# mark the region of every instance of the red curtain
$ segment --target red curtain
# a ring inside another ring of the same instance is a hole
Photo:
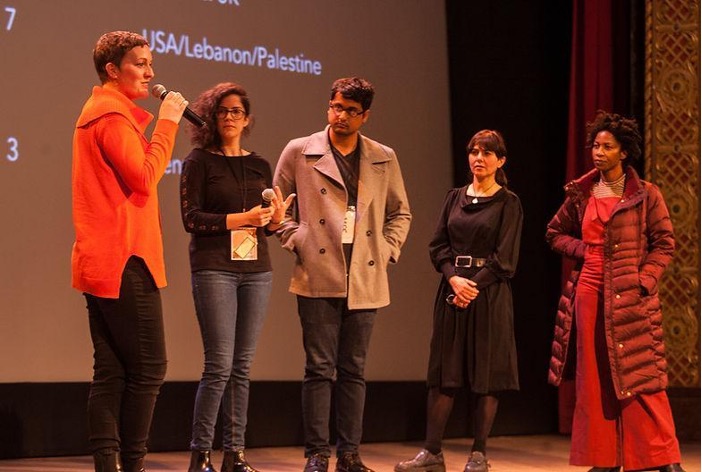
[[[573,0],[573,21],[569,106],[569,117],[566,172],[566,182],[583,174],[593,167],[589,152],[585,147],[585,127],[587,122],[593,119],[598,109],[613,110],[613,13],[612,0]],[[564,434],[569,434],[572,426],[572,417],[575,401],[574,380],[564,380],[559,388],[559,431]],[[564,283],[573,265],[564,260],[562,282]]]

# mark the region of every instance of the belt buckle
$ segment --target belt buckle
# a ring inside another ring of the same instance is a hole
[[[473,260],[472,256],[456,256],[455,261],[455,266],[458,267],[470,268],[473,264]],[[466,263],[462,263],[463,259],[468,261]]]

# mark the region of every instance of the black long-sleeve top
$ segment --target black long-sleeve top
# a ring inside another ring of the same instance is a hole
[[[262,272],[272,270],[265,230],[260,227],[256,230],[258,242],[258,260],[248,261],[239,261],[231,260],[231,245],[230,232],[226,226],[226,214],[245,212],[262,203],[261,193],[266,188],[272,187],[272,174],[270,165],[267,160],[254,153],[244,156],[225,156],[200,149],[193,149],[185,160],[180,185],[181,213],[185,230],[191,234],[190,251],[191,270],[220,270],[232,272]]]

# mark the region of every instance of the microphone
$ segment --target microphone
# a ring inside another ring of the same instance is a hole
[[[199,116],[188,107],[186,107],[183,114],[184,118],[197,127],[201,128],[206,126],[206,122]],[[163,100],[168,93],[168,90],[161,84],[155,84],[152,88],[152,95],[158,99]]]
[[[270,188],[266,188],[262,193],[262,203],[260,207],[265,208],[269,207],[272,200],[275,196],[275,194],[274,190]]]

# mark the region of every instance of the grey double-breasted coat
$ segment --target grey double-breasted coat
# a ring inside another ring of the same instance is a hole
[[[360,155],[358,197],[352,258],[350,263],[348,286],[346,282],[346,262],[344,256],[341,235],[347,204],[347,191],[329,144],[328,127],[323,131],[290,141],[282,153],[275,172],[273,183],[281,188],[283,196],[296,192],[297,196],[289,211],[289,218],[277,232],[283,247],[296,255],[290,287],[292,293],[312,298],[333,297],[348,297],[348,309],[373,309],[388,305],[390,301],[387,267],[398,260],[402,246],[409,230],[411,218],[410,209],[398,161],[393,149],[359,134]]]

